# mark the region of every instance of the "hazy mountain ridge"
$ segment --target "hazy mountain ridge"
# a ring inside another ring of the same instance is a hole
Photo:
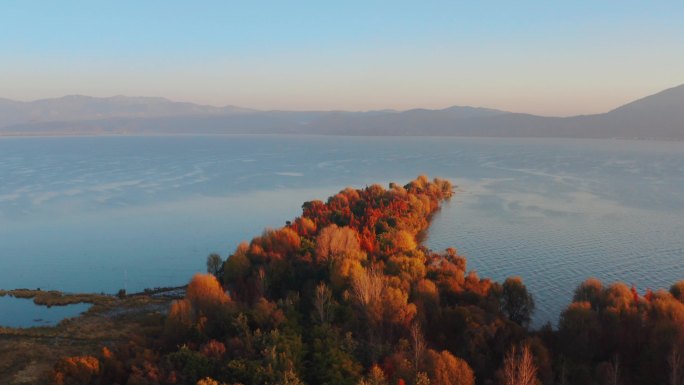
[[[542,137],[635,138],[684,140],[684,84],[637,100],[602,114],[567,117],[549,117],[484,108],[455,106],[440,110],[414,109],[405,111],[385,110],[361,112],[337,111],[263,111],[244,109],[232,106],[218,107],[171,101],[163,98],[131,97],[118,96],[107,98],[97,98],[82,96],[67,96],[62,98],[23,102],[0,99],[0,135],[141,134],[286,134],[428,136]]]
[[[0,99],[0,127],[4,127],[17,124],[63,121],[67,122],[127,117],[140,118],[171,116],[218,114],[226,114],[251,111],[231,106],[217,107],[184,102],[177,102],[159,97],[136,97],[116,96],[100,98],[78,95],[69,95],[59,98],[43,99],[30,102],[22,102],[5,99]]]

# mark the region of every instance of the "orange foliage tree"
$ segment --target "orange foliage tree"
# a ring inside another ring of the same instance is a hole
[[[53,372],[53,383],[56,385],[85,385],[90,384],[95,377],[100,374],[101,369],[99,360],[92,356],[76,356],[63,358],[56,363]]]

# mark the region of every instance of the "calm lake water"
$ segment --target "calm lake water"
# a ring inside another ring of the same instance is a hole
[[[0,326],[15,327],[53,326],[64,319],[77,316],[89,309],[91,305],[82,303],[63,306],[58,306],[48,307],[35,305],[32,299],[27,299],[15,298],[8,295],[0,298]]]
[[[619,280],[636,285],[639,290],[666,288],[684,277],[684,142],[528,139],[306,137],[276,136],[191,136],[173,137],[0,138],[0,288],[34,288],[113,293],[124,286],[130,293],[147,287],[180,285],[205,267],[205,258],[211,251],[228,255],[238,243],[298,215],[303,201],[326,198],[343,188],[395,181],[403,184],[422,173],[451,179],[458,187],[457,195],[436,217],[426,243],[435,250],[455,246],[481,276],[501,280],[514,274],[522,277],[536,298],[535,325],[555,320],[570,299],[574,287],[589,276],[609,282]],[[18,312],[0,302],[0,312]]]

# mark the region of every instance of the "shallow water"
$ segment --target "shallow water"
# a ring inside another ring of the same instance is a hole
[[[91,304],[75,304],[64,306],[55,306],[51,307],[35,305],[32,299],[27,299],[17,298],[7,295],[0,298],[0,326],[13,327],[54,326],[63,319],[77,316],[90,308]]]
[[[306,200],[323,199],[346,186],[363,187],[371,183],[406,182],[419,174],[446,177],[458,185],[458,195],[436,216],[426,243],[436,249],[455,246],[479,274],[499,280],[511,275],[521,275],[536,297],[535,324],[555,320],[576,285],[589,276],[635,284],[639,290],[665,288],[684,277],[684,143],[608,140],[302,137],[276,136],[200,136],[176,137],[0,138],[0,288],[23,287],[113,293],[124,287],[130,292],[149,287],[184,284],[194,272],[204,270],[205,256],[214,251],[226,256],[239,242],[260,233],[263,228],[280,226],[300,213],[301,204]]]

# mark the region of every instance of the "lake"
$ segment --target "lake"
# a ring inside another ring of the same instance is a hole
[[[455,246],[480,276],[501,280],[510,275],[520,275],[536,298],[535,326],[555,320],[571,298],[573,289],[585,278],[596,277],[608,282],[619,280],[636,285],[639,290],[666,288],[684,277],[684,142],[547,139],[322,137],[310,136],[173,136],[149,137],[0,138],[0,288],[32,288],[114,293],[124,287],[130,292],[150,287],[184,285],[195,271],[203,271],[208,253],[229,254],[241,240],[249,240],[267,227],[278,227],[299,214],[304,200],[325,199],[346,186],[361,187],[374,183],[406,182],[421,174],[444,177],[457,185],[457,195],[436,215],[426,243],[434,249]],[[0,302],[0,312],[14,311]]]
[[[30,299],[17,298],[7,295],[0,298],[0,326],[11,327],[27,327],[54,326],[59,322],[66,318],[75,317],[88,310],[91,305],[83,303],[73,304],[62,306],[54,306],[50,307],[37,305]]]

